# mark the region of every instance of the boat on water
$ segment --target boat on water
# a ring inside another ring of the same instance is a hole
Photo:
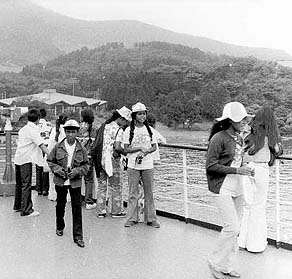
[[[34,206],[40,211],[41,215],[36,218],[23,218],[12,211],[13,197],[0,198],[1,243],[0,266],[0,278],[141,278],[212,278],[206,262],[206,257],[213,247],[220,229],[220,222],[207,189],[204,166],[204,159],[205,147],[198,147],[167,144],[161,146],[161,160],[156,166],[156,188],[155,192],[156,204],[162,225],[160,229],[151,228],[142,223],[130,228],[123,227],[124,219],[97,218],[94,210],[83,210],[84,238],[86,247],[81,251],[73,242],[71,234],[71,215],[66,213],[67,226],[62,240],[55,236],[55,203],[33,191]],[[288,264],[292,262],[291,239],[291,210],[292,204],[289,203],[289,188],[290,178],[283,178],[281,171],[284,165],[290,164],[292,158],[283,156],[277,162],[271,173],[271,181],[267,211],[269,216],[269,245],[264,253],[256,254],[240,251],[239,256],[242,278],[281,278],[285,279],[292,278],[292,270]],[[124,192],[126,201],[127,187],[125,178]]]

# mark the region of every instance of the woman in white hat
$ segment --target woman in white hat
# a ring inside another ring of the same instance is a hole
[[[228,275],[232,277],[241,277],[234,265],[234,257],[238,247],[237,240],[240,224],[240,220],[243,204],[243,197],[240,178],[240,175],[248,175],[252,176],[254,174],[252,169],[246,166],[242,166],[243,146],[243,140],[240,135],[246,123],[246,119],[250,117],[241,103],[237,102],[230,102],[224,106],[222,117],[215,119],[218,121],[213,126],[210,134],[206,160],[206,171],[209,191],[213,193],[215,203],[222,218],[223,227],[220,234],[218,242],[215,249],[208,258],[208,264],[212,273],[215,278],[225,278],[224,275]]]
[[[124,151],[128,157],[128,168],[127,172],[128,176],[129,191],[127,215],[127,220],[124,226],[126,227],[130,227],[138,223],[139,220],[138,211],[139,181],[142,180],[145,201],[144,212],[144,220],[147,225],[157,228],[159,228],[160,224],[157,219],[155,205],[154,207],[153,188],[153,176],[154,172],[153,159],[153,153],[157,148],[156,139],[146,119],[147,115],[147,110],[144,104],[139,102],[132,106],[132,121],[130,126],[125,130],[123,142],[124,144]]]
[[[123,107],[114,111],[112,116],[98,129],[93,147],[92,158],[98,180],[97,201],[96,205],[97,213],[97,217],[102,218],[106,217],[107,212],[106,209],[106,201],[107,189],[109,186],[111,197],[111,216],[114,218],[125,217],[125,212],[123,211],[122,196],[121,169],[120,158],[123,151],[120,147],[117,151],[115,142],[122,142],[123,134],[123,129],[131,122],[131,110],[123,106]]]

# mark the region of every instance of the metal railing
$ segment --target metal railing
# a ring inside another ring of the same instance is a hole
[[[155,196],[160,200],[166,199],[171,202],[177,202],[182,204],[183,212],[176,215],[183,217],[186,222],[190,222],[195,221],[196,224],[200,223],[207,228],[220,229],[220,224],[206,220],[200,220],[192,219],[190,212],[190,206],[195,205],[199,205],[199,208],[204,211],[208,209],[209,214],[213,209],[214,213],[213,220],[218,220],[218,215],[216,218],[216,207],[210,204],[208,199],[206,202],[202,201],[207,195],[208,189],[207,182],[205,178],[205,170],[204,161],[206,151],[206,147],[196,146],[191,146],[171,144],[160,144],[161,161],[156,166],[156,171],[155,176],[156,184],[161,185]],[[275,217],[269,216],[270,223],[274,224],[273,228],[269,230],[274,232],[274,237],[268,239],[269,243],[273,244],[277,247],[281,247],[292,250],[292,202],[288,201],[283,201],[281,198],[281,191],[285,193],[286,192],[285,188],[281,188],[288,181],[292,181],[287,178],[281,180],[281,165],[286,162],[292,162],[292,157],[288,156],[282,156],[276,159],[275,166],[272,167],[273,171],[270,171],[270,191],[273,195],[270,194],[267,201],[270,205],[271,210],[275,212]],[[170,196],[164,198],[160,196],[160,189],[164,189],[163,182],[165,186],[169,183],[182,186],[182,198]],[[203,179],[200,184],[192,183],[189,182],[190,170],[199,172]],[[164,177],[165,175],[169,177],[169,166],[173,169],[181,170],[181,180],[177,181],[176,179]],[[204,195],[197,201],[189,197],[190,193],[190,189],[197,191],[200,190],[205,191]],[[194,152],[192,151],[201,152],[201,163],[188,159],[188,152]],[[281,212],[283,207],[288,207],[288,215],[291,210],[290,216],[285,220],[281,220]],[[170,150],[176,152],[175,157],[180,157],[180,160],[172,160],[171,155],[169,157]],[[285,239],[283,240],[282,235],[289,235],[289,240]],[[156,206],[159,211],[159,201]]]

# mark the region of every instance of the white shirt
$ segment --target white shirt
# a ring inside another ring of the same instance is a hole
[[[49,152],[51,151],[56,144],[57,142],[55,140],[56,132],[56,128],[53,128],[50,134],[50,136],[48,142],[48,148]],[[59,131],[60,131],[58,139],[58,142],[61,142],[66,136],[63,126],[65,125],[60,125]]]
[[[68,144],[67,139],[66,139],[64,143],[65,143],[65,147],[68,154],[68,157],[67,168],[71,167],[73,155],[75,150],[76,144],[76,140],[73,145]],[[69,179],[67,179],[64,183],[64,185],[70,185]]]
[[[43,167],[44,161],[43,157],[42,152],[39,146],[44,143],[43,139],[40,135],[40,131],[38,126],[34,123],[29,121],[24,127],[19,130],[19,135],[16,152],[14,158],[14,163],[18,165],[22,165],[26,163],[33,163]]]
[[[133,148],[140,147],[144,147],[148,149],[151,148],[152,144],[156,143],[156,138],[153,134],[152,137],[152,142],[147,129],[145,125],[142,126],[144,127],[135,127],[134,131],[134,135],[130,146],[128,146]],[[136,162],[136,158],[139,152],[134,152],[136,153],[130,153],[127,155],[128,159],[128,167],[134,169],[142,170],[147,169],[152,169],[153,167],[153,153],[150,153],[145,156],[142,160],[142,164],[137,164]],[[123,142],[125,144],[129,144],[129,141],[130,127],[127,127],[124,133]]]

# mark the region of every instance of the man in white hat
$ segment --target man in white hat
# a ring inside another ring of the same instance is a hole
[[[70,192],[72,209],[73,231],[73,240],[79,247],[83,248],[85,245],[83,239],[82,221],[81,198],[81,177],[87,174],[89,167],[89,163],[86,150],[76,137],[80,127],[77,121],[73,119],[69,119],[63,126],[66,136],[60,143],[57,143],[46,159],[54,175],[54,183],[57,194],[56,215],[56,234],[62,237],[65,226],[65,222],[64,218],[67,199],[66,199],[68,191]]]

